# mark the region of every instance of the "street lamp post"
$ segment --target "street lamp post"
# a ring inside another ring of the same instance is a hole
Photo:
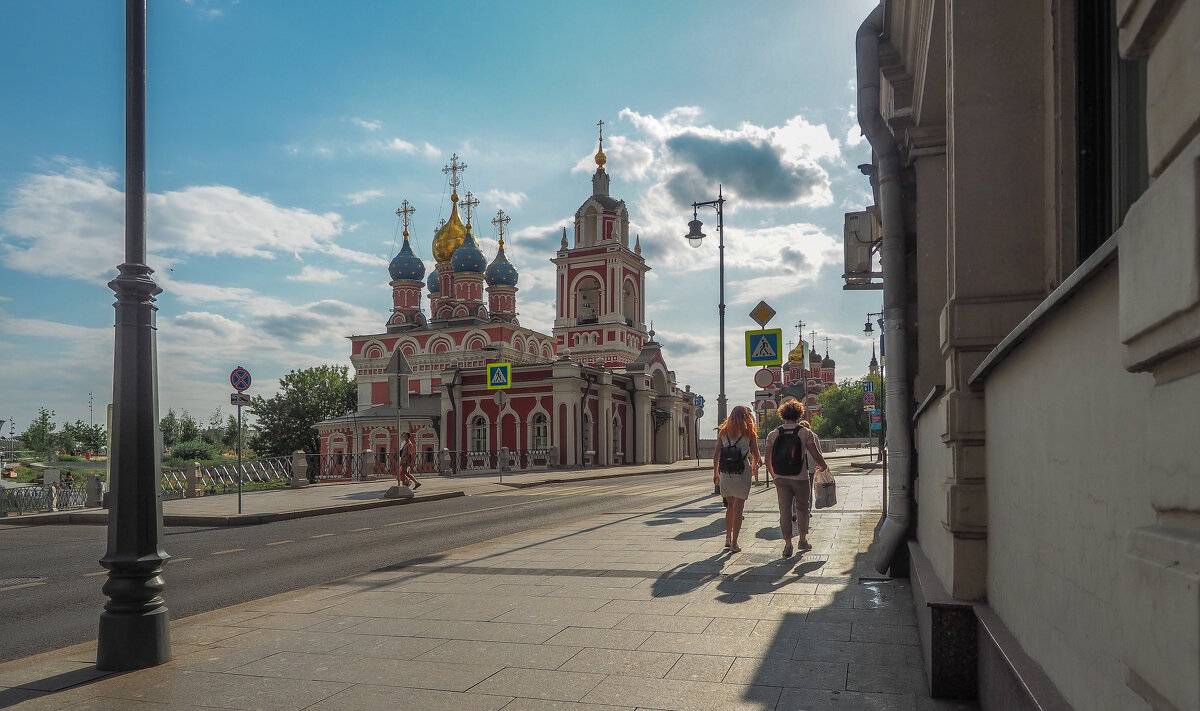
[[[108,599],[99,620],[96,668],[108,671],[125,671],[153,666],[171,660],[171,644],[168,610],[161,594],[164,584],[161,574],[168,556],[162,548],[163,530],[160,487],[161,439],[158,428],[154,297],[162,290],[151,277],[152,271],[146,264],[145,111],[146,69],[146,0],[126,0],[126,116],[125,261],[118,268],[119,274],[109,285],[115,293],[114,408],[110,458],[111,484],[107,551],[99,563],[110,572],[102,589]]]
[[[717,406],[717,415],[718,425],[724,424],[727,416],[727,402],[725,386],[725,311],[724,288],[724,254],[723,231],[723,188],[719,186],[718,199],[693,203],[693,220],[689,222],[689,232],[685,237],[693,248],[698,248],[706,235],[701,231],[702,223],[698,218],[698,207],[712,207],[716,210],[718,220],[720,293],[719,302],[720,345],[719,350],[719,390]]]
[[[873,335],[873,330],[871,322],[871,316],[877,317],[876,322],[879,326],[880,371],[880,381],[884,384],[884,350],[885,346],[884,337],[884,321],[882,312],[869,312],[864,327],[864,334],[869,336]],[[885,432],[881,422],[879,441],[879,452],[878,457],[882,462],[884,455]],[[886,403],[886,390],[884,394]]]

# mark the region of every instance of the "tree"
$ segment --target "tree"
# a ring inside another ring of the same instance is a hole
[[[824,438],[850,438],[865,437],[869,434],[867,413],[863,409],[863,394],[861,382],[847,379],[819,394],[818,401],[822,410],[812,421],[814,432]]]
[[[167,415],[160,419],[160,430],[164,447],[169,448],[173,446],[176,442],[180,441],[179,421],[172,409],[168,409]]]
[[[225,447],[226,443],[223,436],[224,432],[223,425],[223,414],[220,407],[215,408],[208,421],[208,426],[204,433],[203,438],[208,442],[212,443],[216,448],[220,449]]]
[[[323,365],[289,373],[280,379],[280,391],[269,399],[258,396],[253,397],[250,408],[257,421],[258,431],[249,444],[257,453],[275,456],[288,454],[297,450],[319,452],[319,439],[313,427],[316,423],[353,412],[357,406],[357,388],[346,366]]]
[[[233,448],[237,446],[238,442],[238,435],[239,431],[237,418],[232,415],[228,415],[224,425],[220,430],[221,440],[226,448]],[[247,428],[244,421],[241,428],[242,442],[242,446],[247,446],[249,441]]]
[[[201,439],[199,424],[196,419],[189,414],[185,409],[179,417],[179,431],[178,435],[179,441],[191,441]]]
[[[55,432],[57,425],[53,421],[55,412],[39,406],[38,414],[22,434],[20,438],[29,449],[39,453],[52,451],[55,445]]]
[[[762,415],[758,424],[758,432],[760,437],[765,437],[772,430],[780,426],[783,423],[776,409],[771,409]]]

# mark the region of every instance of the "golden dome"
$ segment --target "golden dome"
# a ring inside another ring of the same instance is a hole
[[[606,156],[603,151],[602,144],[595,156],[595,161],[597,165],[599,170],[603,170],[606,162]]]
[[[459,216],[458,207],[458,195],[456,191],[452,195],[452,213],[448,221],[436,232],[433,242],[433,254],[438,264],[448,263],[455,250],[460,246],[466,237],[467,231]]]
[[[788,357],[788,363],[803,363],[806,346],[804,342],[801,340],[798,345],[789,352]]]

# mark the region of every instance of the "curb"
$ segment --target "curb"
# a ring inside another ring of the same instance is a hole
[[[361,510],[462,497],[467,494],[463,491],[452,491],[409,498],[378,500],[307,509],[254,514],[209,515],[191,514],[172,514],[163,516],[163,526],[230,526],[259,525],[279,521],[342,513]],[[0,525],[62,525],[66,524],[89,525],[108,525],[108,514],[105,510],[89,512],[35,515],[27,518],[22,517],[16,518],[10,517],[0,518]]]
[[[603,474],[581,477],[547,479],[534,482],[500,483],[500,485],[517,489],[529,488],[548,484],[567,483],[582,481],[590,481],[653,474],[679,473],[683,472],[706,471],[705,467],[690,466],[685,468],[679,468],[665,469],[653,472],[630,472],[610,474]]]

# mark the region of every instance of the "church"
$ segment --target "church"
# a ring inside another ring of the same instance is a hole
[[[575,213],[572,236],[564,227],[560,246],[550,260],[556,267],[556,312],[550,335],[522,326],[517,316],[518,270],[504,254],[504,228],[509,218],[498,212],[499,247],[490,264],[474,235],[473,208],[479,201],[458,196],[462,166],[456,154],[446,168],[452,192],[451,215],[435,232],[431,250],[436,263],[429,271],[409,243],[407,200],[397,213],[404,222],[403,245],[389,264],[392,310],[382,333],[350,336],[351,358],[358,390],[358,411],[316,424],[324,462],[365,454],[378,470],[397,451],[400,432],[409,432],[416,444],[422,471],[445,470],[598,466],[670,462],[695,456],[701,400],[689,387],[680,387],[646,321],[646,265],[638,236],[630,243],[628,210],[624,201],[612,197],[601,133],[591,193]],[[509,363],[509,388],[489,389],[487,365]],[[428,294],[428,317],[423,309],[423,295]]]
[[[804,403],[809,418],[821,413],[818,395],[835,385],[836,362],[829,356],[827,343],[825,357],[821,357],[814,346],[810,347],[801,337],[797,346],[789,351],[786,361],[780,366],[770,366],[766,369],[772,373],[772,385],[755,391],[755,408],[761,418],[776,409],[783,400],[790,396]],[[815,343],[816,337],[815,331],[811,339]]]

